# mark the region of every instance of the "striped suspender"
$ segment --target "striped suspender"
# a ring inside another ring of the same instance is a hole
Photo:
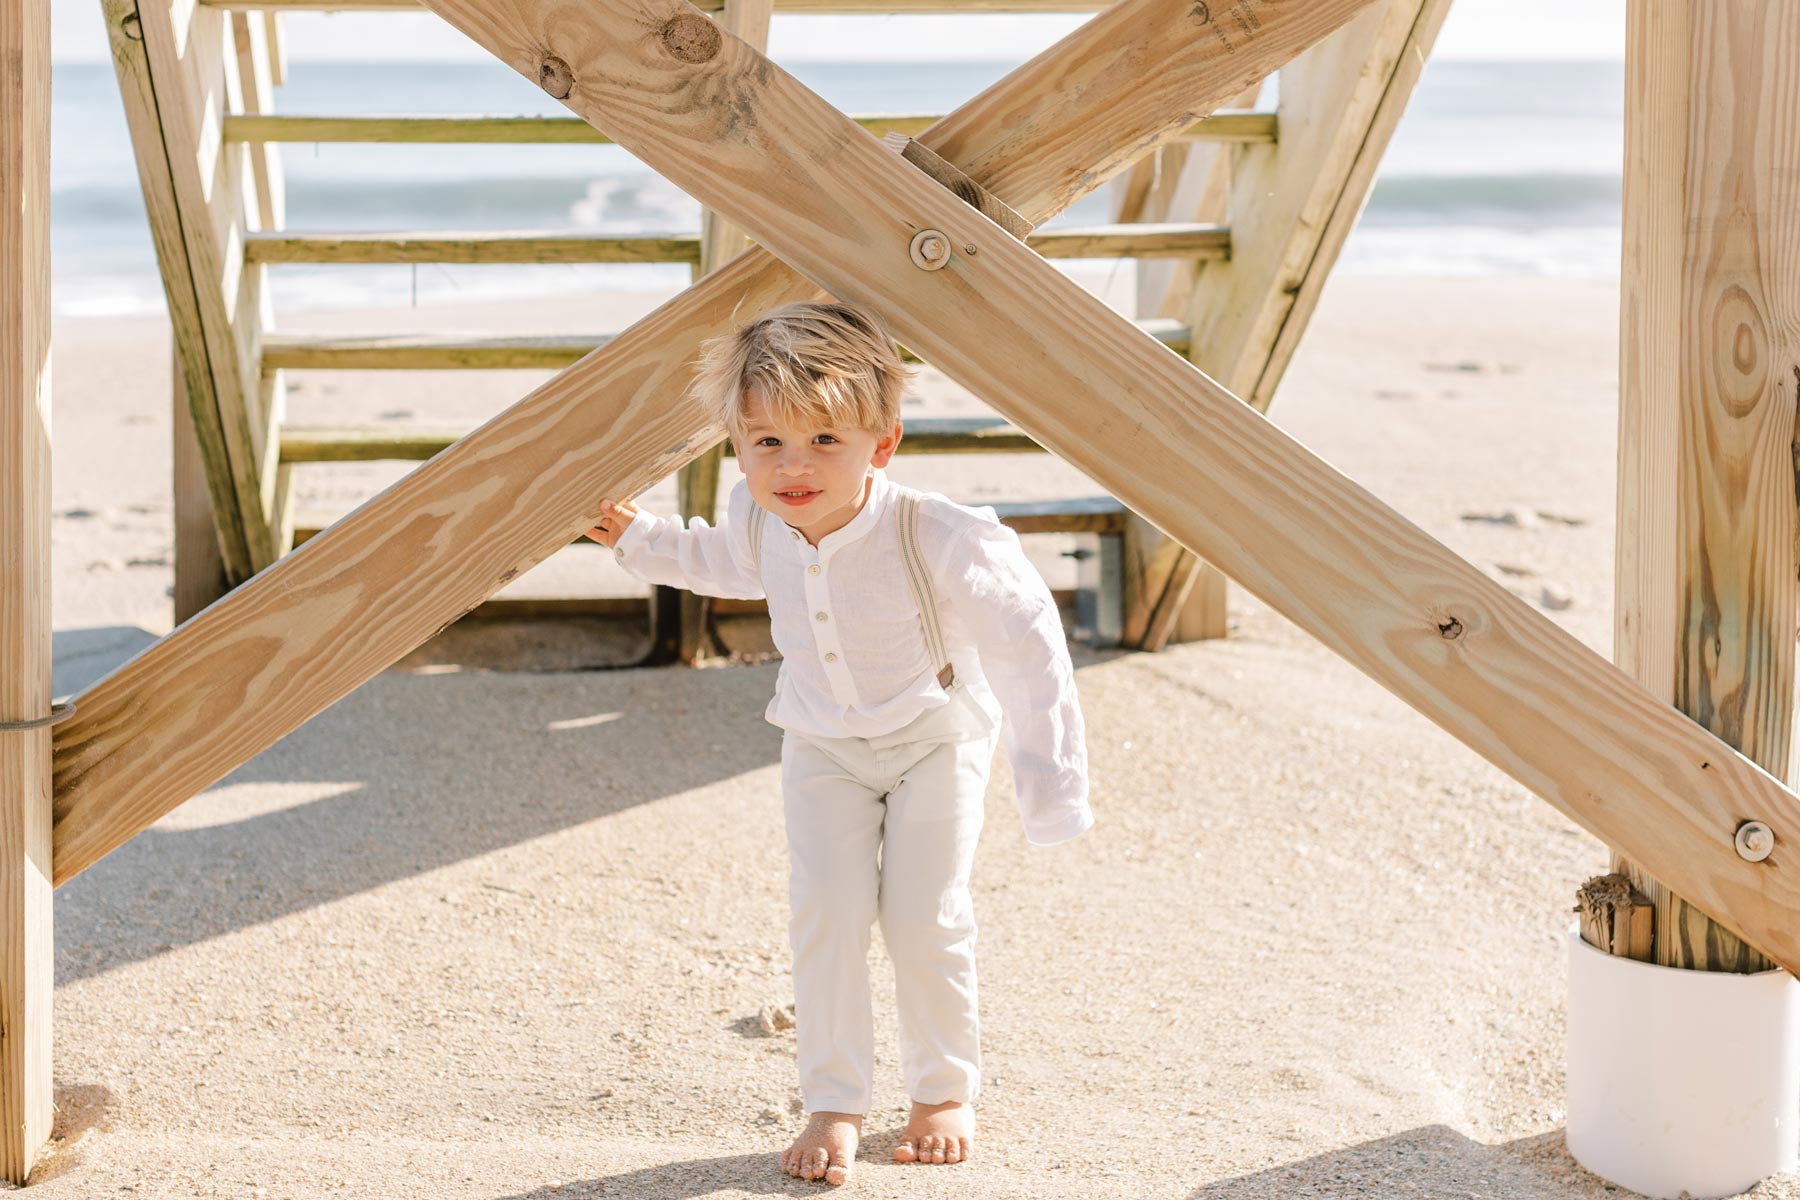
[[[749,550],[753,569],[760,578],[761,566],[761,547],[765,522],[768,514],[762,507],[753,501],[751,505],[751,516],[748,529]]]
[[[948,660],[933,586],[918,542],[917,523],[919,495],[912,492],[901,492],[897,500],[896,513],[902,565],[920,615],[928,654],[933,664],[942,664],[938,674],[940,686],[947,688],[954,682],[954,669]],[[761,548],[767,513],[759,506],[753,505],[753,515],[749,524],[748,537],[752,566],[760,574],[761,569]]]
[[[900,492],[897,503],[897,520],[902,563],[921,618],[928,654],[933,664],[942,664],[938,674],[939,685],[947,688],[954,680],[954,666],[949,663],[941,627],[935,592],[919,544],[917,531],[919,496],[913,492]]]

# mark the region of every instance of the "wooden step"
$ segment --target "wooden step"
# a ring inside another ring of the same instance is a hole
[[[682,263],[696,266],[700,261],[700,237],[698,233],[617,235],[579,232],[551,233],[532,231],[447,231],[386,233],[344,232],[299,233],[282,231],[245,234],[246,261],[262,264],[324,263],[341,264],[555,264],[578,263]]]
[[[283,426],[279,430],[279,459],[283,464],[361,461],[424,461],[436,455],[472,430],[475,426]],[[1041,446],[1001,418],[926,418],[907,421],[899,453],[1002,453],[1041,452]],[[733,449],[727,441],[724,452],[731,457]]]
[[[355,337],[284,334],[270,332],[262,337],[262,370],[341,369],[375,370],[392,369],[562,369],[611,340],[611,334],[495,337],[470,336],[387,335]],[[1190,336],[1185,325],[1171,318],[1155,318],[1136,321],[1137,325],[1176,352],[1186,355]]]
[[[1127,521],[1127,510],[1121,502],[1109,496],[1099,496],[1045,501],[1001,502],[991,504],[1002,523],[1021,535],[1052,532],[1115,535],[1124,533]],[[321,532],[326,523],[319,517],[301,518],[296,524],[293,543],[297,546]],[[570,544],[577,546],[599,546],[583,535]]]
[[[495,231],[451,232],[326,232],[306,234],[282,231],[248,233],[245,238],[246,258],[253,263],[421,264],[683,263],[696,266],[700,260],[699,234],[660,234],[617,235]],[[1146,223],[1053,229],[1032,233],[1027,242],[1045,258],[1141,258],[1164,257],[1223,260],[1229,258],[1230,236],[1226,226],[1203,223]]]
[[[563,116],[407,115],[361,115],[241,114],[225,116],[223,130],[226,141],[253,143],[387,143],[610,144],[611,138],[579,118]],[[1269,144],[1277,140],[1278,118],[1274,111],[1222,110],[1197,121],[1184,132],[1183,138],[1202,141]],[[858,114],[850,118],[878,137],[893,131],[916,137],[941,118],[935,114]]]
[[[775,0],[774,8],[780,12],[891,15],[975,13],[1090,13],[1108,7],[1107,0]],[[421,11],[423,7],[417,0],[200,0],[202,6],[240,11],[321,12]],[[701,0],[696,6],[712,13],[723,10],[725,0]]]

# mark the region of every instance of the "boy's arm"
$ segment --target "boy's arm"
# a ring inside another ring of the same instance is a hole
[[[974,636],[983,670],[1005,713],[1001,736],[1014,776],[1017,797],[1028,840],[1037,845],[1051,845],[1074,838],[1092,826],[1083,719],[1076,690],[1073,669],[1056,603],[1044,580],[1026,558],[1013,531],[992,520],[965,527],[936,560],[936,575],[945,597]]]
[[[765,596],[760,577],[749,560],[748,521],[763,515],[750,498],[747,487],[739,482],[729,497],[727,511],[714,528],[702,517],[693,517],[685,528],[679,516],[660,517],[639,509],[618,537],[614,549],[615,558],[632,574],[650,583],[679,587],[701,594],[730,598],[757,599]]]

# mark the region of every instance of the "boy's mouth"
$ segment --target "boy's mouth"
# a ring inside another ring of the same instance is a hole
[[[775,497],[787,505],[796,506],[804,504],[808,502],[820,493],[817,489],[800,488],[779,490],[774,493]]]

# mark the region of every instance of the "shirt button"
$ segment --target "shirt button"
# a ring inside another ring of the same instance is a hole
[[[790,535],[793,540],[800,540],[801,534],[796,530],[790,529]]]
[[[826,622],[828,619],[828,614],[823,611],[815,613],[815,619],[820,622]]]
[[[622,548],[615,548],[614,551],[616,557],[622,561],[625,557],[625,553]]]
[[[808,566],[808,574],[811,575],[816,576],[820,574],[822,569],[820,565],[814,564]]]
[[[824,657],[824,661],[827,663],[834,663],[838,660],[836,654],[828,652]]]

